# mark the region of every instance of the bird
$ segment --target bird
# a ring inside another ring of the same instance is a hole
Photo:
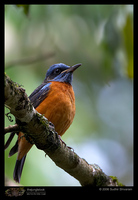
[[[38,112],[43,115],[54,125],[55,129],[59,136],[62,136],[70,126],[72,124],[75,114],[75,96],[74,91],[72,85],[73,76],[73,72],[79,67],[81,66],[81,63],[71,66],[66,65],[62,63],[58,63],[53,65],[48,69],[45,78],[41,85],[40,85],[33,91],[29,97],[30,100],[32,104],[37,111]],[[20,181],[26,156],[28,152],[31,148],[34,145],[28,141],[24,136],[24,133],[20,132],[17,133],[13,132],[12,132],[9,137],[5,145],[5,149],[7,149],[13,138],[15,134],[17,134],[18,138],[15,144],[12,148],[9,153],[9,157],[10,157],[16,153],[17,153],[17,157],[13,175],[13,179],[17,182],[20,183]],[[18,121],[17,119],[16,124]]]

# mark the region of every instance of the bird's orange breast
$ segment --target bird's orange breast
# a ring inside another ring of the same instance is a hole
[[[55,129],[59,135],[63,135],[66,130],[68,129],[72,122],[75,115],[75,98],[73,89],[71,85],[66,83],[59,82],[55,82],[53,81],[50,86],[50,90],[48,95],[41,103],[36,109],[39,113],[44,114],[45,117],[54,124],[55,128]]]

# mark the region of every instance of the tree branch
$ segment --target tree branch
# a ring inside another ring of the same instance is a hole
[[[4,134],[11,132],[17,132],[21,131],[20,128],[21,127],[17,124],[11,126],[10,124],[9,126],[5,128],[5,133]]]
[[[102,169],[97,165],[92,164],[88,164],[85,160],[81,158],[64,143],[60,138],[54,129],[51,124],[44,116],[40,114],[35,110],[26,94],[24,89],[20,87],[17,83],[15,83],[5,74],[5,105],[9,108],[11,113],[19,120],[18,127],[24,133],[27,140],[31,140],[35,144],[37,148],[42,150],[54,161],[57,166],[61,168],[79,181],[82,186],[118,186],[119,184],[116,178],[110,177],[103,173]],[[11,127],[6,128],[6,132],[11,131]],[[12,129],[17,128],[15,125]]]

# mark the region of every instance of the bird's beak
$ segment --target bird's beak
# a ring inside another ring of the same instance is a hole
[[[72,66],[68,69],[63,71],[62,73],[67,72],[67,73],[70,72],[74,72],[77,68],[81,66],[81,63],[77,64],[73,66]]]

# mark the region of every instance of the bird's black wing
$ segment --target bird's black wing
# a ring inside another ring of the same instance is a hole
[[[50,89],[50,84],[52,83],[43,83],[35,89],[31,94],[29,97],[29,98],[31,102],[35,109],[36,108],[37,108],[42,101],[46,98]]]

